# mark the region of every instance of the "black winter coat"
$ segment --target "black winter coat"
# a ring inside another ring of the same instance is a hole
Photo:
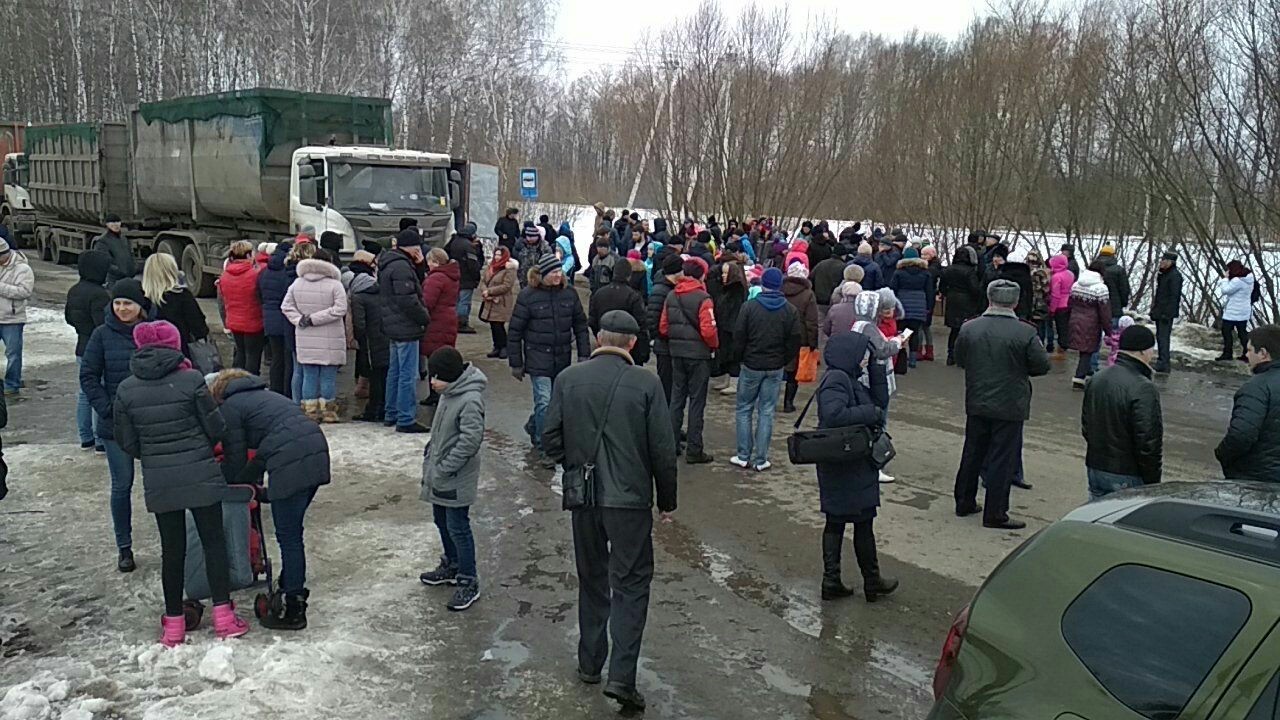
[[[104,323],[93,331],[86,345],[79,373],[80,386],[98,417],[97,435],[104,439],[114,439],[112,423],[114,415],[113,405],[119,385],[131,375],[130,360],[136,348],[132,335],[134,326],[124,324],[108,309],[104,314]]]
[[[359,346],[358,352],[372,368],[389,368],[390,355],[389,342],[383,327],[384,310],[379,285],[375,282],[367,283],[356,277],[353,281],[349,305],[352,321],[353,334]]]
[[[293,496],[299,492],[330,483],[330,458],[326,437],[317,424],[304,415],[297,403],[267,389],[267,385],[260,378],[253,376],[230,381],[224,393],[221,411],[226,424],[222,470],[226,482],[246,482],[246,467],[256,483],[262,469],[267,473],[269,499],[273,501]],[[251,467],[248,458],[248,450],[257,450]]]
[[[542,440],[546,453],[566,468],[577,468],[595,460],[596,506],[604,508],[648,510],[654,505],[655,486],[658,509],[666,513],[677,508],[677,481],[676,448],[668,407],[662,386],[656,375],[631,365],[623,354],[610,348],[600,348],[588,360],[564,371],[554,384]],[[599,454],[592,459],[596,433],[604,426]],[[607,409],[612,384],[620,377],[611,408]]]
[[[834,246],[834,242],[827,239],[826,235],[815,233],[814,238],[809,244],[806,252],[810,262],[810,268],[816,268],[819,264],[833,256]]]
[[[109,286],[119,279],[135,277],[138,271],[136,259],[133,254],[129,240],[121,236],[108,231],[96,238],[91,249],[106,253],[110,258],[110,264],[105,283]]]
[[[1163,425],[1159,392],[1151,380],[1152,370],[1136,358],[1121,353],[1114,366],[1103,368],[1086,386],[1081,415],[1082,434],[1087,444],[1086,466],[1093,469],[1128,476],[1140,476],[1145,484],[1155,484],[1161,481],[1163,445]]]
[[[894,248],[890,250],[883,251],[873,258],[881,270],[881,282],[880,287],[889,287],[891,281],[897,269],[898,263],[903,257],[902,252]]]
[[[176,327],[182,340],[183,353],[189,356],[189,346],[192,341],[207,339],[209,331],[204,314],[193,294],[187,288],[175,288],[163,294],[164,305],[157,305],[156,319],[169,322]]]
[[[64,319],[76,330],[77,338],[75,353],[77,357],[83,356],[85,348],[94,329],[102,324],[112,297],[104,285],[111,259],[106,253],[91,250],[81,254],[78,261],[79,281],[69,289],[64,307]]]
[[[382,304],[383,331],[390,342],[419,342],[424,336],[429,320],[423,301],[420,281],[412,261],[403,251],[392,249],[380,253],[377,257],[379,292]]]
[[[1047,374],[1050,369],[1049,357],[1033,326],[1019,320],[1015,314],[993,307],[983,315],[963,325],[956,343],[955,356],[958,365],[965,370],[965,406],[967,415],[1003,421],[1025,421],[1029,419],[1032,390],[1030,378]]]
[[[1255,367],[1253,376],[1235,394],[1232,415],[1226,435],[1214,451],[1226,479],[1271,482],[1280,482],[1280,363],[1274,361]]]
[[[968,320],[977,316],[983,307],[985,294],[977,268],[971,264],[954,262],[943,270],[939,290],[945,301],[945,323],[948,328],[957,329]]]
[[[1018,284],[1020,291],[1019,301],[1014,310],[1016,315],[1023,320],[1029,320],[1034,309],[1034,283],[1029,265],[1019,262],[1005,262],[998,268],[994,266],[988,269],[981,284],[980,299],[983,311],[989,306],[986,290],[992,281],[1001,279],[1010,281]]]
[[[929,272],[925,261],[918,259],[905,259],[899,262],[898,267],[889,284],[904,309],[905,319],[924,322],[932,310],[935,293],[933,277]]]
[[[634,363],[639,366],[646,364],[650,355],[649,335],[647,331],[645,302],[641,295],[629,284],[629,279],[633,274],[629,266],[623,269],[624,260],[615,268],[613,282],[594,293],[590,299],[588,325],[593,333],[599,333],[601,320],[604,314],[613,310],[621,310],[630,314],[640,327],[640,333],[631,354]]]
[[[810,277],[814,293],[820,305],[826,306],[837,288],[843,283],[843,275],[846,264],[842,259],[835,257],[829,257],[814,265]]]
[[[518,220],[504,216],[497,221],[494,228],[495,235],[497,236],[499,244],[513,251],[522,236],[522,229]]]
[[[579,359],[587,358],[591,351],[587,320],[576,291],[565,286],[551,287],[532,284],[518,294],[508,329],[508,358],[511,369],[521,368],[530,376],[554,378],[571,365],[575,342]]]
[[[130,364],[133,375],[120,383],[114,405],[114,423],[115,439],[127,454],[141,461],[146,508],[149,512],[160,513],[204,507],[221,502],[226,492],[226,484],[213,453],[214,445],[223,439],[227,427],[199,371],[179,368],[185,357],[177,350],[155,346],[138,349]]]
[[[732,333],[733,345],[733,357],[740,361],[742,365],[752,370],[765,372],[783,369],[797,360],[804,338],[804,333],[800,316],[796,308],[777,293],[767,294],[763,293],[755,299],[745,303],[740,311]]]
[[[675,288],[659,271],[652,284],[646,303],[646,328],[650,337],[654,339],[653,352],[658,355],[669,355],[668,341],[660,336],[659,330],[661,315],[667,296]]]
[[[1157,283],[1150,315],[1153,320],[1165,320],[1172,321],[1180,315],[1180,304],[1183,288],[1183,277],[1175,263],[1168,271],[1161,271],[1157,273]]]
[[[1127,270],[1113,257],[1103,260],[1105,266],[1103,274],[1103,279],[1108,289],[1110,301],[1111,314],[1113,318],[1121,316],[1131,300],[1131,290]]]
[[[485,262],[483,246],[479,243],[459,234],[454,234],[445,247],[450,259],[458,263],[460,271],[459,289],[464,290],[473,290],[478,287]]]
[[[867,370],[871,388],[867,388],[858,379],[862,373],[861,361],[871,349],[868,337],[860,333],[844,333],[830,338],[823,357],[828,367],[816,391],[819,429],[855,426],[879,427],[883,424],[883,409],[888,405],[888,388],[884,364],[876,362],[868,363]],[[868,457],[853,461],[836,463],[819,463],[816,467],[820,493],[821,511],[835,522],[859,522],[873,518],[880,503],[879,471]]]
[[[281,305],[289,287],[297,279],[296,266],[285,262],[290,250],[289,243],[281,243],[269,259],[266,268],[262,270],[257,279],[258,293],[261,299],[265,335],[276,337],[288,336],[294,332],[294,327],[284,316],[281,310]]]

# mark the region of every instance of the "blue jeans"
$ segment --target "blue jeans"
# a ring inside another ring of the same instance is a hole
[[[79,439],[82,445],[93,442],[101,446],[101,441],[96,439],[96,416],[82,387],[77,387],[76,420]],[[77,366],[82,365],[83,357],[77,357]]]
[[[131,494],[134,482],[134,460],[112,438],[101,441],[105,447],[110,478],[110,506],[117,549],[131,548]]]
[[[317,489],[313,487],[281,499],[273,500],[270,504],[276,539],[280,549],[281,565],[279,584],[281,591],[288,594],[299,594],[306,586],[306,559],[303,535],[304,531],[303,523],[305,514],[315,495]]]
[[[1046,317],[1039,321],[1037,328],[1037,332],[1038,336],[1048,351],[1053,351],[1055,343],[1055,323],[1051,317]]]
[[[469,519],[469,507],[448,507],[432,504],[434,521],[440,534],[446,560],[449,565],[457,565],[459,577],[477,578],[474,540]]]
[[[1130,488],[1139,487],[1144,484],[1141,477],[1124,475],[1094,469],[1086,467],[1088,482],[1088,495],[1090,501],[1096,501],[1111,493]]]
[[[0,325],[0,340],[5,346],[6,369],[4,379],[4,390],[9,391],[16,391],[21,387],[22,375],[23,323]]]
[[[302,377],[302,400],[309,400],[323,399],[330,401],[336,399],[336,381],[338,366],[326,365],[301,365]]]
[[[542,449],[542,436],[544,425],[545,415],[551,400],[553,380],[549,377],[529,376],[532,390],[533,408],[530,424],[534,432],[532,440],[534,447]]]
[[[295,403],[299,403],[302,399],[303,371],[296,358],[296,336],[294,332],[290,332],[285,335],[285,343],[291,360],[292,372],[290,379],[290,397]]]
[[[758,371],[742,366],[739,373],[735,413],[737,457],[748,462],[753,468],[767,461],[771,440],[778,396],[784,375],[784,370]],[[753,428],[753,413],[757,415]]]
[[[417,406],[416,389],[419,361],[417,340],[406,342],[391,342],[390,347],[390,360],[386,384],[385,417],[387,421],[394,421],[398,426],[405,427],[413,425],[416,420]]]
[[[456,306],[456,313],[460,323],[465,323],[468,321],[471,309],[473,293],[474,289],[460,289]]]

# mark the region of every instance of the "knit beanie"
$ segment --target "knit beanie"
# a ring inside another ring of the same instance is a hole
[[[696,280],[702,279],[705,275],[705,271],[703,263],[697,261],[692,258],[683,262],[682,269],[685,276]]]
[[[544,278],[553,273],[562,270],[562,263],[552,254],[544,254],[537,263],[537,269],[540,274]]]
[[[764,271],[761,280],[761,284],[763,288],[767,290],[776,291],[780,289],[783,283],[783,276],[781,271],[776,268],[769,268]]]
[[[152,346],[164,347],[181,351],[182,347],[181,335],[174,325],[166,321],[143,322],[134,327],[132,335],[136,347],[140,348]]]
[[[1115,256],[1115,249],[1113,245],[1107,244],[1100,249],[1100,255],[1107,256]]]
[[[661,267],[663,275],[673,275],[680,274],[683,269],[683,260],[679,254],[675,252],[669,252],[663,258]]]
[[[422,243],[422,238],[415,225],[402,230],[397,234],[395,239],[397,248],[417,247],[421,247]]]
[[[430,355],[428,362],[428,371],[429,377],[451,383],[457,380],[463,373],[467,365],[460,354],[455,348],[446,346],[438,349]]]
[[[1147,327],[1136,324],[1122,331],[1119,341],[1119,351],[1142,352],[1155,347],[1156,341],[1154,333]]]
[[[913,247],[907,247],[903,253],[903,259],[920,259],[920,253]]]
[[[807,279],[808,275],[808,270],[802,262],[798,260],[791,263],[787,269],[787,276],[790,277]]]
[[[858,247],[857,254],[863,256],[869,256],[873,255],[873,251],[871,246],[868,242],[864,242],[860,243]]]
[[[113,300],[119,299],[128,300],[144,308],[150,307],[150,302],[146,297],[142,287],[141,282],[133,278],[125,278],[117,281],[112,285],[111,292],[111,296]]]

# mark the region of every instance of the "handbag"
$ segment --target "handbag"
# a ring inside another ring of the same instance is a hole
[[[801,349],[799,356],[796,373],[796,383],[811,383],[816,381],[818,373],[819,352],[815,349],[805,347]]]
[[[898,353],[893,364],[893,372],[898,375],[907,375],[909,368],[909,356],[907,348],[903,347]]]
[[[816,391],[809,399],[794,425],[795,431],[787,440],[788,453],[791,464],[798,465],[824,463],[837,463],[864,458],[872,454],[875,429],[864,425],[860,425],[804,431],[800,430],[801,425],[817,394]]]
[[[569,511],[591,508],[595,506],[595,489],[594,472],[603,437],[604,423],[608,419],[616,392],[626,368],[622,368],[612,384],[608,397],[600,426],[598,427],[589,461],[578,467],[565,467],[562,474],[562,508]]]
[[[893,445],[891,436],[882,428],[876,428],[871,446],[870,458],[873,464],[879,469],[883,469],[891,461],[896,457],[896,450]]]
[[[188,349],[192,363],[202,373],[206,375],[222,371],[224,367],[220,353],[216,345],[206,339],[202,339],[189,342]]]

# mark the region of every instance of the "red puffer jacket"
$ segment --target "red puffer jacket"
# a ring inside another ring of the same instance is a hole
[[[427,357],[438,348],[455,346],[458,332],[458,320],[456,310],[460,286],[460,267],[457,262],[452,261],[447,264],[431,270],[423,283],[423,299],[429,318],[426,334],[420,342],[420,354]]]
[[[257,288],[257,277],[263,266],[254,264],[248,259],[231,261],[227,265],[219,281],[219,288],[222,296],[226,314],[225,327],[233,333],[246,334],[261,334],[264,330],[262,305]]]

